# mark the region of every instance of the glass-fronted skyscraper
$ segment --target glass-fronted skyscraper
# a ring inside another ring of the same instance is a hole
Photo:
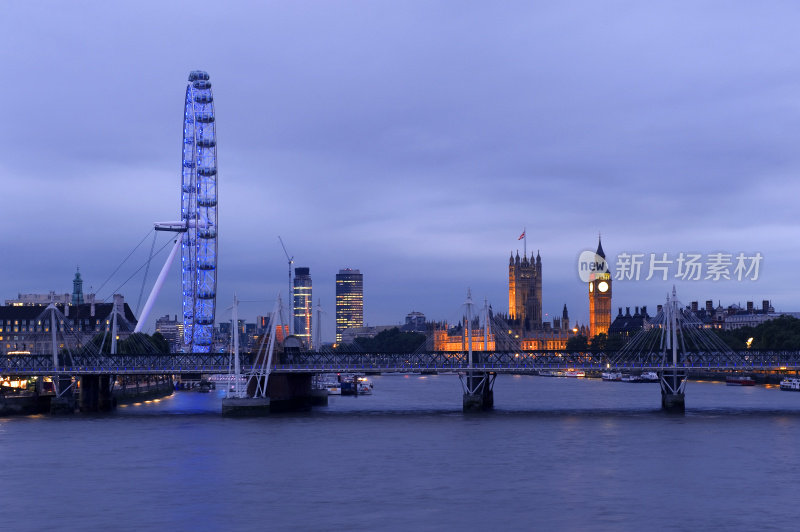
[[[354,270],[348,268],[340,270],[336,277],[336,344],[340,344],[342,339],[342,333],[345,329],[350,328],[363,327],[363,276],[358,269]]]
[[[297,337],[301,338],[307,348],[312,350],[312,281],[309,267],[297,267],[295,270],[295,276],[293,284],[293,307],[294,333]]]

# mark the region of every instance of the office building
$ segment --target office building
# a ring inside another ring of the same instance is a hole
[[[177,314],[172,319],[168,314],[157,319],[155,323],[155,331],[161,334],[169,344],[171,353],[177,353],[181,351],[183,336],[183,321],[178,319]]]
[[[405,317],[405,323],[401,329],[403,332],[414,332],[425,333],[427,330],[427,324],[425,315],[422,312],[412,311]]]
[[[312,349],[312,281],[309,267],[297,267],[295,270],[295,275],[293,283],[293,306],[294,334],[302,340],[306,348]]]
[[[363,327],[363,276],[358,269],[354,270],[348,268],[340,270],[336,277],[336,345],[342,343],[342,334],[345,329]]]

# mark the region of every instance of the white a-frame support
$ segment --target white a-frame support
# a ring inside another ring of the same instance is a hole
[[[169,272],[171,266],[174,261],[181,244],[180,235],[175,241],[174,245],[156,281],[146,302],[134,331],[136,333],[141,332],[148,318],[153,306]]]

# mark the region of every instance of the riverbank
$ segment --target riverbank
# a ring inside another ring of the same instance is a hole
[[[696,381],[725,382],[727,377],[736,376],[749,376],[753,378],[754,382],[758,385],[779,385],[782,380],[788,377],[795,377],[796,375],[789,373],[767,372],[735,372],[709,371],[691,371],[688,377],[690,381]]]
[[[154,379],[143,377],[141,379],[129,378],[118,387],[112,390],[112,406],[162,398],[171,395],[174,391],[174,385],[171,375]],[[51,394],[40,394],[24,391],[7,395],[0,393],[0,416],[49,414],[53,411],[52,404],[55,396]],[[59,399],[58,413],[70,413],[78,408],[79,399],[79,390],[76,390],[72,399]]]
[[[168,376],[155,382],[141,382],[136,380],[132,382],[125,383],[119,388],[112,390],[112,395],[117,404],[128,404],[146,400],[161,398],[171,395],[174,391],[174,382],[171,376]]]
[[[716,371],[694,370],[689,369],[688,372],[688,381],[718,382],[725,382],[727,377],[734,376],[751,376],[757,385],[779,385],[782,380],[788,377],[799,377],[795,372],[791,372],[739,371],[735,372],[731,371]],[[590,370],[586,372],[586,378],[600,379],[603,372]],[[641,372],[630,370],[623,373],[639,374]]]
[[[45,396],[32,393],[23,392],[18,394],[8,395],[0,394],[0,416],[25,415],[32,415],[50,412],[50,402],[52,395]]]

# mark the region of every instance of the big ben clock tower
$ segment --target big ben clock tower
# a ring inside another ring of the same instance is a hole
[[[590,278],[589,287],[590,319],[590,336],[593,337],[602,333],[607,335],[611,322],[611,312],[612,282],[611,276],[606,266],[605,271],[600,271],[592,274]],[[596,254],[605,261],[605,255],[599,238]]]

